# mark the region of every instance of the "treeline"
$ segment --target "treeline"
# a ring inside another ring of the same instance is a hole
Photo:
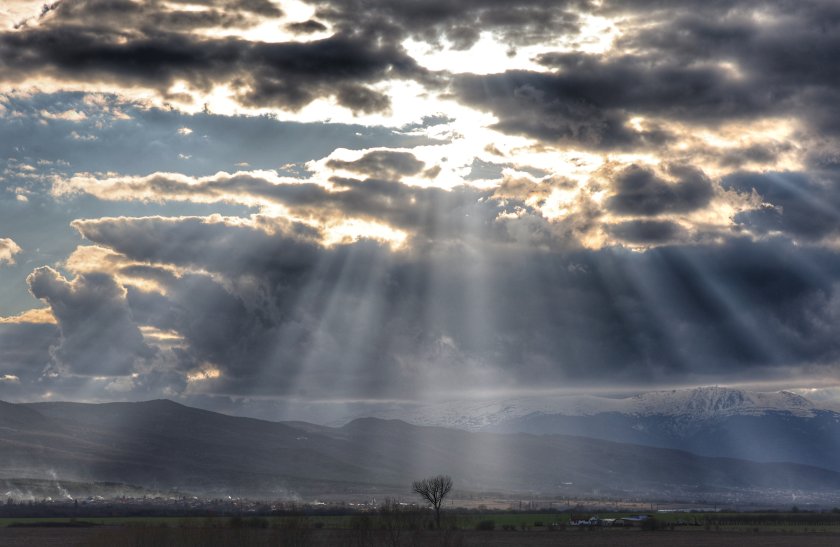
[[[7,503],[0,506],[0,518],[98,518],[121,517],[216,517],[235,516],[242,513],[242,509],[230,504],[216,504],[210,503],[193,506],[185,504],[163,504],[151,502],[124,503],[112,502],[90,504],[69,502],[29,501],[18,503]],[[271,506],[266,505],[253,513],[267,516],[272,514]]]

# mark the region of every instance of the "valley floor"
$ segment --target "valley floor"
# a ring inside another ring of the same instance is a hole
[[[247,529],[237,530],[202,528],[125,527],[70,528],[0,528],[0,547],[91,547],[123,545],[165,547],[263,546],[308,547],[507,547],[543,546],[614,547],[722,547],[727,546],[750,547],[836,547],[840,542],[840,535],[831,533],[795,531],[721,532],[703,530],[646,532],[635,530],[621,530],[589,532],[584,530],[546,531],[493,531],[403,532],[396,542],[383,531],[361,533],[351,530],[320,530],[294,531],[270,529],[261,530]]]

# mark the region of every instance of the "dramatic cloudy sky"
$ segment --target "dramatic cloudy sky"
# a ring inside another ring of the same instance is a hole
[[[448,398],[632,390],[715,384],[798,390],[826,399],[840,392],[840,93],[840,4],[834,0],[115,0],[4,1],[0,9],[0,400],[134,400],[166,397],[208,407],[265,415],[271,409]]]

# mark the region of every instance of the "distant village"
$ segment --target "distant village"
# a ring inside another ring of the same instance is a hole
[[[600,518],[597,516],[588,516],[588,514],[579,514],[571,513],[569,520],[569,525],[573,526],[590,527],[598,526],[609,527],[641,526],[646,522],[654,516],[648,514],[618,518]]]

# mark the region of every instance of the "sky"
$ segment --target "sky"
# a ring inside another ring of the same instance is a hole
[[[60,0],[53,3],[7,0],[0,7],[0,399],[11,401],[171,399],[208,408],[267,417],[322,415],[322,410],[444,399],[620,392],[711,385],[794,390],[824,401],[840,401],[840,4],[832,0],[401,0]]]

